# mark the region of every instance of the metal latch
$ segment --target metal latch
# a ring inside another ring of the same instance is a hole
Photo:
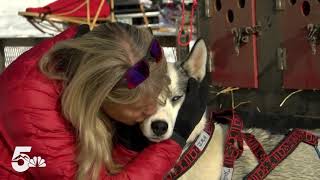
[[[205,14],[207,18],[208,16],[208,18],[212,17],[212,13],[213,13],[211,9],[212,5],[212,0],[205,0]]]
[[[215,58],[214,60],[215,54],[215,52],[211,50],[209,51],[209,55],[208,59],[209,57],[208,64],[208,72],[214,72],[215,71],[214,62]]]
[[[239,55],[240,51],[240,47],[249,42],[249,36],[255,35],[260,36],[262,31],[261,29],[261,25],[258,23],[259,24],[255,26],[251,26],[236,28],[232,28],[231,31],[234,36],[233,40],[234,42],[236,54]]]
[[[315,55],[317,50],[316,48],[317,46],[320,42],[320,24],[308,24],[307,27],[308,32],[307,39],[309,42],[312,50],[312,54]]]
[[[286,9],[286,1],[284,0],[276,0],[275,3],[276,3],[275,7],[277,11],[282,11]]]
[[[277,48],[277,53],[278,67],[281,71],[282,69],[282,71],[287,69],[287,65],[286,61],[287,57],[287,52],[286,48]]]

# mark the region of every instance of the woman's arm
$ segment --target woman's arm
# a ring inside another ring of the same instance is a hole
[[[30,153],[26,153],[31,158],[35,156],[40,156],[46,161],[46,167],[40,168],[30,168],[26,171],[32,175],[33,179],[42,179],[46,178],[53,179],[73,179],[77,169],[75,147],[75,141],[72,135],[65,131],[63,126],[60,130],[55,128],[51,129],[50,126],[51,122],[46,123],[46,118],[50,118],[54,113],[43,110],[32,113],[20,110],[16,110],[9,113],[6,118],[9,135],[14,143],[14,147],[19,145],[22,146],[31,146],[32,148]],[[111,179],[118,180],[128,179],[151,180],[162,179],[165,174],[171,169],[181,152],[180,146],[172,140],[168,140],[157,144],[153,144],[146,148],[131,162],[124,167],[123,171],[116,175],[110,176],[105,172],[102,176],[102,179]]]
[[[110,177],[106,177],[103,179],[140,179],[144,180],[155,179],[155,180],[159,179],[163,179],[164,176],[174,165],[181,153],[181,147],[175,141],[171,140],[166,140],[161,142],[149,145],[130,162],[125,166],[123,171],[116,175]],[[117,150],[124,151],[117,154],[124,156],[128,153],[130,157],[130,151],[123,147],[117,148]]]
[[[36,90],[31,88],[25,88],[18,90],[13,90],[8,99],[8,105],[14,108],[4,114],[2,121],[9,142],[12,142],[11,147],[14,148],[17,146],[32,146],[31,153],[27,153],[31,159],[35,156],[40,156],[46,161],[46,167],[40,168],[41,167],[29,168],[26,172],[30,173],[33,179],[74,179],[77,170],[76,157],[76,140],[73,133],[72,128],[63,118],[58,110],[57,101],[56,97],[46,91],[45,86]],[[101,173],[101,179],[109,180],[137,179],[141,180],[160,179],[171,169],[181,152],[181,148],[178,143],[172,140],[168,140],[157,144],[153,144],[143,150],[133,161],[129,162],[119,174],[113,175],[108,175],[106,171]],[[24,86],[35,86],[35,82],[24,82]]]

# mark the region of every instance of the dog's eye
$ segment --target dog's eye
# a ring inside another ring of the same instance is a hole
[[[170,100],[173,102],[174,102],[180,99],[182,96],[175,96]]]

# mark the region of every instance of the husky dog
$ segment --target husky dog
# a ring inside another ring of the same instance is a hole
[[[187,60],[183,62],[172,63],[168,63],[168,72],[171,79],[170,89],[172,93],[170,97],[166,101],[165,106],[159,106],[157,112],[146,120],[141,126],[142,133],[150,140],[154,142],[158,142],[169,138],[172,134],[175,122],[179,109],[183,102],[187,84],[188,78],[192,77],[200,81],[204,78],[206,70],[207,54],[206,46],[203,40],[198,40],[195,44]],[[320,180],[320,160],[316,153],[315,148],[302,142],[294,152],[290,155],[273,170],[265,179],[280,180]],[[199,180],[215,180],[220,179],[222,173],[223,167],[224,145],[228,126],[215,123],[214,133],[205,151],[193,166],[178,179]],[[244,150],[242,156],[235,162],[232,180],[240,180],[244,177],[256,167],[257,161],[248,147],[244,143]],[[266,130],[254,128],[252,129],[244,129],[243,131],[253,134],[262,145],[267,154],[284,138],[284,135],[274,135]],[[188,139],[186,147],[197,138],[204,128],[207,120],[208,120],[206,112]],[[157,129],[159,124],[164,123],[169,127],[160,133]],[[315,132],[320,132],[320,129]]]

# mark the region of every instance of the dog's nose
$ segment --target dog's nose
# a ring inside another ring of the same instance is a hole
[[[151,123],[152,132],[153,131],[155,135],[160,136],[166,133],[167,129],[168,129],[168,125],[167,122],[166,122],[162,120],[158,120]]]

